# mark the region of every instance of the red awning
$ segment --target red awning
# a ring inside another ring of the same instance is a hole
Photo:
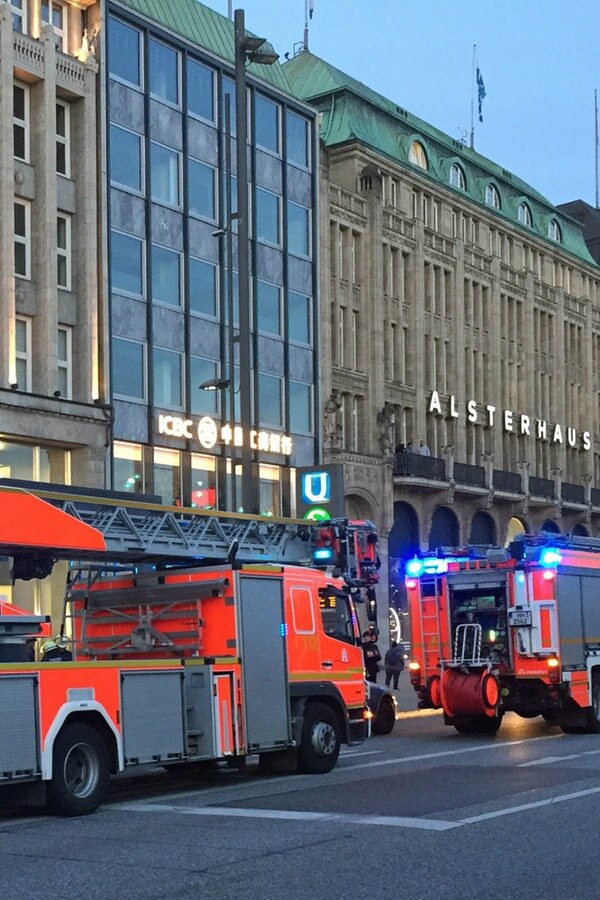
[[[107,549],[101,532],[53,506],[40,498],[25,491],[5,488],[0,488],[0,555],[10,556],[29,548],[44,550],[50,550],[53,554],[83,551],[98,551],[103,552]]]

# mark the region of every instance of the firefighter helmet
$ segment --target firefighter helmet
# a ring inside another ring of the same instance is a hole
[[[58,648],[63,649],[67,647],[69,642],[69,638],[64,634],[60,634],[54,638],[54,643]]]
[[[42,645],[41,650],[43,654],[44,654],[52,650],[57,649],[57,643],[53,640],[46,640]]]

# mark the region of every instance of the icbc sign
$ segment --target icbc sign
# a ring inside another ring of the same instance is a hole
[[[220,442],[228,446],[233,445],[240,448],[244,443],[244,434],[242,428],[236,425],[233,429],[229,424],[219,425],[212,417],[204,416],[194,423],[194,420],[166,414],[159,414],[157,424],[158,433],[169,437],[182,438],[189,440],[196,439],[204,449],[211,450]],[[292,440],[290,436],[272,432],[258,431],[253,429],[246,433],[246,439],[251,447],[259,451],[289,456],[292,452]]]

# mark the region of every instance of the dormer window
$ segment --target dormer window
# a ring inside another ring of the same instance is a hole
[[[531,211],[527,203],[522,202],[518,208],[518,222],[527,227],[532,227],[532,218]]]
[[[462,168],[459,164],[455,163],[450,167],[450,185],[451,185],[462,190],[466,190],[466,181],[464,172]]]
[[[496,187],[492,184],[488,184],[486,187],[485,196],[485,203],[489,206],[496,209],[500,209],[501,207],[500,196]]]
[[[426,152],[424,146],[418,141],[413,141],[409,151],[409,162],[425,170],[428,170],[428,161]]]
[[[556,219],[552,219],[549,224],[548,229],[548,235],[549,239],[557,243],[562,243],[562,235],[560,227]]]

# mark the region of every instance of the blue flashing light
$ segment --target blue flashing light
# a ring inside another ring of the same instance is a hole
[[[280,626],[280,633],[281,637],[286,637],[288,633],[288,628],[287,623],[281,623]]]
[[[333,559],[333,552],[332,548],[324,547],[326,548],[318,548],[313,551],[313,560],[317,562],[324,562],[329,561]]]
[[[412,577],[417,577],[421,575],[424,569],[423,561],[419,559],[415,558],[410,560],[406,563],[406,572],[407,576]]]
[[[524,584],[525,580],[525,574],[524,572],[520,570],[516,572],[516,579],[519,584]]]
[[[435,557],[423,560],[424,571],[431,574],[445,574],[448,570],[448,560]]]
[[[562,557],[559,551],[554,548],[545,548],[540,555],[539,562],[541,566],[546,568],[558,566],[560,564]]]

